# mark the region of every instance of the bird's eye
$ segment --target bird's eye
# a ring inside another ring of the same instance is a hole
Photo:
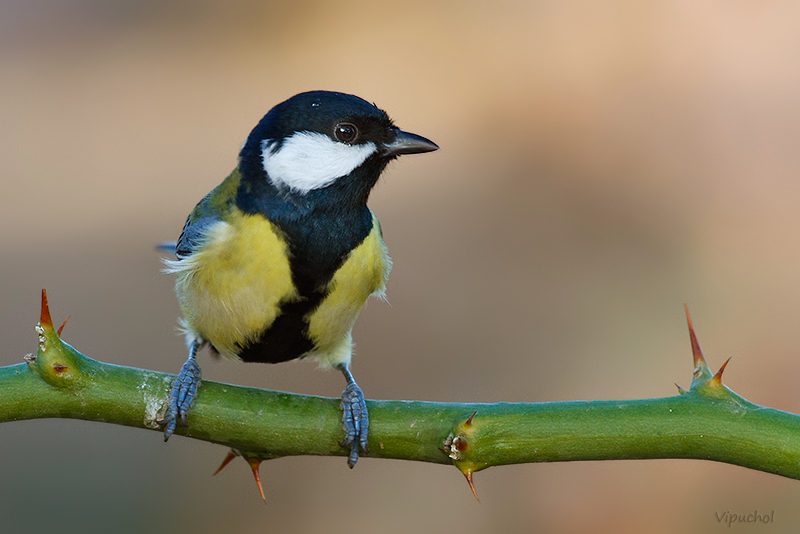
[[[349,144],[353,143],[356,139],[358,135],[358,130],[356,126],[350,123],[340,123],[335,126],[334,130],[334,134],[337,140],[341,142]]]

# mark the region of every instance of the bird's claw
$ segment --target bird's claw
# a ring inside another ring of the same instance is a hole
[[[187,416],[194,403],[197,396],[197,390],[201,381],[201,370],[195,358],[191,356],[184,364],[173,382],[167,411],[160,423],[164,430],[164,438],[166,442],[176,429],[178,418],[184,426],[188,426]]]
[[[368,435],[369,418],[363,392],[356,382],[348,384],[342,395],[340,406],[343,412],[342,422],[345,433],[345,440],[339,444],[343,447],[350,447],[350,454],[348,458],[348,466],[352,469],[358,461],[359,455],[359,446],[367,455],[369,454],[367,441]]]

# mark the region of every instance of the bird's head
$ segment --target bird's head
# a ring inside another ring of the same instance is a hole
[[[366,202],[366,198],[387,163],[399,155],[429,152],[439,148],[436,144],[421,136],[403,131],[396,127],[384,111],[357,96],[336,92],[313,91],[299,94],[277,105],[268,112],[250,134],[240,153],[240,163],[244,178],[254,188],[251,192],[271,190],[296,198],[340,197],[351,200]]]

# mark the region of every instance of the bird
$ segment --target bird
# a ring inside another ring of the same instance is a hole
[[[370,295],[383,296],[392,265],[377,217],[367,205],[369,195],[388,163],[402,155],[431,152],[440,148],[426,137],[400,130],[383,110],[356,95],[327,91],[310,91],[296,95],[274,106],[251,131],[240,151],[236,168],[195,206],[188,217],[174,249],[176,260],[166,259],[165,271],[175,275],[175,291],[183,316],[181,320],[189,355],[171,386],[167,410],[161,422],[166,442],[176,429],[179,420],[185,427],[202,379],[197,353],[208,344],[212,353],[243,362],[278,363],[308,357],[342,372],[347,382],[340,404],[344,436],[341,446],[349,449],[348,464],[351,469],[359,459],[359,449],[367,455],[369,418],[364,395],[351,373],[352,329],[362,307]]]

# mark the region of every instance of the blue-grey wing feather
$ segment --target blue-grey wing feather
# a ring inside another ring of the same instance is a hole
[[[177,242],[175,253],[178,258],[182,259],[192,254],[202,242],[208,227],[220,219],[216,216],[212,215],[193,220],[191,215],[187,220]]]

